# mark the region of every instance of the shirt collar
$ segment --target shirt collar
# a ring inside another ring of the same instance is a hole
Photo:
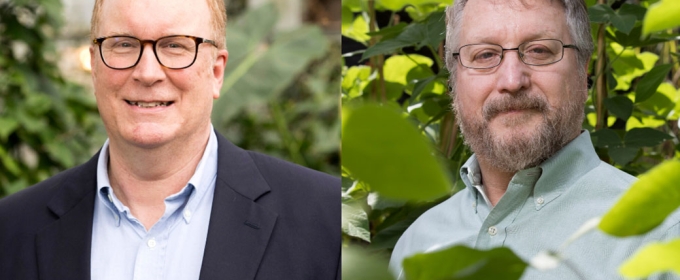
[[[534,196],[541,199],[537,206],[537,210],[560,195],[566,187],[572,184],[585,174],[597,166],[600,161],[592,145],[590,135],[588,131],[583,131],[580,135],[566,145],[554,155],[545,161],[537,167],[529,168],[518,172],[514,175],[512,180],[523,179],[519,177],[533,177],[536,172],[540,172],[540,177],[536,180],[530,180],[534,188]],[[481,185],[481,172],[476,155],[472,155],[460,169],[460,175],[467,188],[474,193],[475,189],[482,195],[489,206],[489,201]]]
[[[186,223],[191,222],[192,213],[194,213],[205,193],[209,190],[214,190],[209,184],[214,184],[214,180],[217,172],[217,159],[218,145],[216,135],[211,124],[210,134],[208,143],[192,177],[189,180],[187,185],[180,191],[166,198],[166,200],[178,199],[188,199],[185,212],[182,216]],[[115,195],[110,186],[110,180],[108,175],[109,143],[109,139],[107,139],[104,144],[99,155],[97,167],[97,189],[98,199],[112,211],[116,218],[116,226],[120,225],[120,213],[129,212],[129,208],[121,203]]]

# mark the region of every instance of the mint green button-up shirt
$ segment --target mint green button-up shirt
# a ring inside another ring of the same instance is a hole
[[[390,262],[390,270],[403,280],[402,260],[416,253],[430,252],[457,245],[463,245],[479,249],[488,249],[496,247],[509,247],[520,257],[528,262],[541,251],[550,250],[555,251],[588,220],[606,213],[636,178],[600,160],[593,148],[588,131],[583,133],[539,166],[517,172],[511,180],[505,193],[495,207],[491,206],[480,185],[481,176],[477,160],[474,155],[461,167],[460,175],[466,187],[447,200],[427,211],[408,228],[396,244]],[[644,236],[628,238],[617,238],[596,230],[587,233],[572,243],[561,253],[569,262],[569,266],[562,264],[553,269],[543,271],[529,266],[521,279],[622,279],[618,274],[618,266],[643,245],[651,241],[664,240],[680,237],[680,211],[676,211],[659,227]],[[656,276],[663,279],[680,279],[680,277],[667,274]]]

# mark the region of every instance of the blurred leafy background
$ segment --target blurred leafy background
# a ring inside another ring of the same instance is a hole
[[[230,55],[221,98],[216,101],[213,111],[213,123],[215,128],[236,144],[244,148],[258,151],[339,176],[339,146],[340,140],[339,97],[338,93],[341,69],[339,32],[340,18],[340,0],[230,0],[226,2],[228,14],[227,44]],[[0,108],[0,197],[8,195],[41,181],[63,170],[85,162],[100,148],[107,137],[97,111],[86,61],[79,61],[89,45],[89,19],[94,1],[54,0],[0,0]]]
[[[453,195],[464,186],[457,172],[471,154],[456,126],[447,82],[449,74],[443,63],[445,31],[444,10],[454,0],[342,0],[342,107],[343,245],[343,274],[349,279],[392,279],[386,268],[392,248],[409,225],[425,211]],[[638,185],[657,190],[668,195],[676,192],[680,152],[678,121],[680,114],[680,70],[678,45],[680,20],[680,2],[668,0],[629,1],[617,0],[586,0],[596,49],[589,66],[591,84],[583,128],[591,133],[594,147],[602,160],[635,176],[648,172],[653,179],[641,180]],[[408,258],[404,264],[406,274],[418,279],[517,279],[521,273],[507,273],[501,267],[487,268],[486,264],[501,262],[508,266],[517,265],[523,269],[528,264],[505,251],[480,252],[462,247],[453,247],[447,251]],[[661,221],[680,204],[676,196],[666,201],[653,192],[635,191],[631,188],[633,200],[647,202],[639,204],[622,201],[618,215],[610,215],[606,223],[644,223]],[[657,256],[650,253],[641,258],[650,263],[661,264],[680,259],[676,244],[666,244]],[[665,266],[639,266],[629,270],[627,276],[644,277],[655,272],[673,270],[680,275],[680,262]],[[623,233],[613,227],[599,225],[607,233],[623,236],[642,234],[658,224],[654,224],[641,231]],[[453,256],[464,259],[469,265],[451,265]],[[662,207],[664,211],[651,211],[655,207]],[[497,275],[485,275],[491,271]]]

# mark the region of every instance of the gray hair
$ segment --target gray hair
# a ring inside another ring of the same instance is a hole
[[[558,0],[565,9],[565,15],[570,34],[574,42],[572,43],[578,47],[577,63],[581,66],[578,70],[580,75],[585,76],[585,68],[589,61],[594,48],[592,40],[590,24],[586,4],[583,0]],[[468,0],[455,0],[455,4],[451,7],[447,7],[446,14],[447,27],[445,60],[447,67],[451,73],[450,80],[450,85],[455,89],[455,83],[456,61],[452,55],[458,48],[458,38],[464,10],[464,8]]]

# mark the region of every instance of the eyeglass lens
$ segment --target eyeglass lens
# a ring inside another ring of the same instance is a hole
[[[540,40],[525,42],[518,47],[519,56],[523,62],[529,65],[545,65],[554,63],[562,59],[563,53],[563,45],[561,41],[549,39],[547,40]],[[502,59],[504,50],[501,46],[492,44],[472,44],[461,47],[459,51],[461,63],[466,67],[480,69],[492,68],[500,64]]]
[[[197,45],[195,40],[191,38],[183,36],[164,37],[156,42],[154,51],[159,63],[168,68],[184,68],[189,66],[194,62],[197,51],[196,52]],[[101,49],[103,60],[109,67],[122,69],[134,66],[140,58],[143,48],[142,42],[138,39],[131,37],[120,36],[107,38],[101,43]]]

